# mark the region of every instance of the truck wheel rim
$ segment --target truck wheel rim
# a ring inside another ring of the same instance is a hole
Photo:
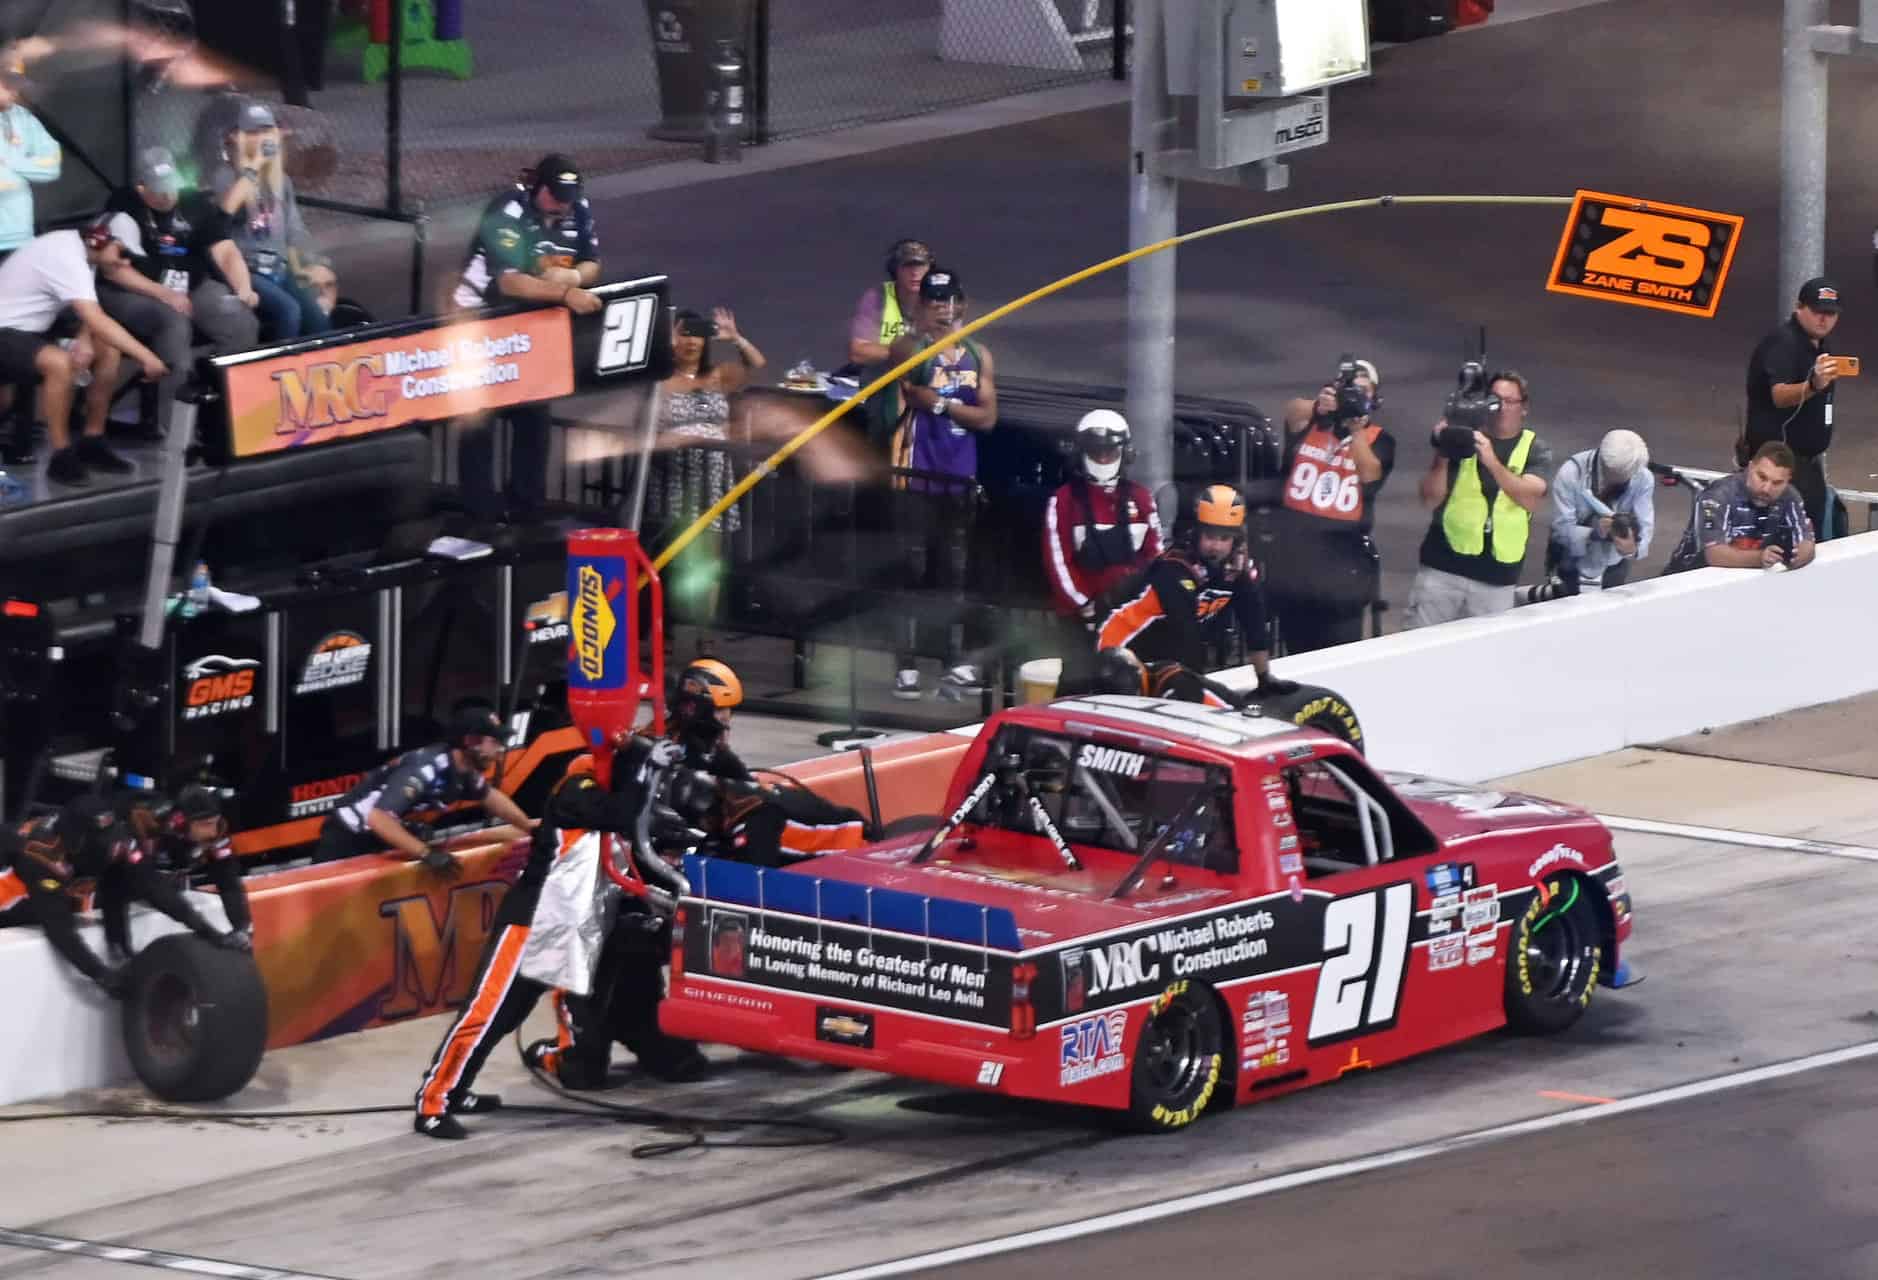
[[[1210,1056],[1196,1012],[1183,1002],[1177,1002],[1149,1023],[1144,1032],[1142,1051],[1147,1079],[1155,1093],[1163,1098],[1180,1098],[1203,1076]]]
[[[164,1063],[185,1062],[194,1050],[200,1017],[191,986],[176,974],[164,973],[152,980],[146,988],[143,1004],[146,1043],[153,1058]]]

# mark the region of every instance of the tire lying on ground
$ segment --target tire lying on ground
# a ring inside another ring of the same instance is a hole
[[[1351,744],[1360,752],[1364,751],[1365,745],[1361,724],[1353,708],[1343,697],[1332,690],[1320,686],[1302,685],[1295,693],[1259,700],[1262,715],[1322,730]]]
[[[155,1095],[169,1101],[207,1101],[226,1097],[244,1087],[253,1076],[264,1054],[268,1029],[266,989],[251,954],[222,948],[191,934],[167,934],[140,950],[131,963],[130,986],[122,1007],[122,1026],[128,1056],[140,1080]]]

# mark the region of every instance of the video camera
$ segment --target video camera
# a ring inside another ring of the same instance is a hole
[[[1474,432],[1486,430],[1502,406],[1501,398],[1491,392],[1491,380],[1482,360],[1470,359],[1463,364],[1457,379],[1457,389],[1447,397],[1443,412],[1447,425],[1434,433],[1434,445],[1441,454],[1454,460],[1463,460],[1475,453]]]
[[[1355,355],[1345,352],[1340,358],[1337,377],[1334,383],[1336,402],[1331,414],[1333,434],[1340,438],[1349,435],[1351,422],[1368,416],[1375,410],[1375,402],[1370,391],[1366,391],[1355,382],[1360,370]]]

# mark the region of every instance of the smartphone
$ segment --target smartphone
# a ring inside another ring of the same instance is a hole
[[[1854,378],[1861,376],[1861,365],[1860,358],[1856,356],[1840,355],[1835,353],[1833,357],[1837,367],[1837,377],[1844,378]]]

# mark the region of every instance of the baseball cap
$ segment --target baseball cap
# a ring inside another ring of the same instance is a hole
[[[236,127],[242,132],[256,132],[277,127],[277,122],[271,110],[266,104],[256,101],[249,101],[242,106]]]
[[[164,147],[151,147],[140,153],[136,174],[136,184],[158,194],[175,195],[180,189],[180,178],[170,152]]]
[[[949,270],[934,267],[927,272],[920,285],[920,298],[929,301],[962,301],[966,297],[962,284],[956,273]]]
[[[1838,291],[1825,277],[1814,277],[1803,284],[1799,292],[1798,301],[1800,305],[1823,314],[1837,314],[1840,310],[1840,296]]]
[[[542,157],[535,167],[535,180],[537,187],[547,189],[556,200],[569,203],[579,197],[581,189],[581,176],[577,167],[571,158],[558,153],[551,153]]]
[[[892,247],[889,257],[893,269],[910,264],[931,264],[933,257],[932,251],[923,241],[907,238],[899,241]]]
[[[1368,359],[1358,359],[1353,362],[1357,370],[1367,375],[1373,386],[1380,387],[1381,379],[1376,365]]]
[[[507,735],[501,719],[495,712],[485,707],[467,707],[457,712],[450,720],[450,738],[454,743],[472,736],[484,736],[505,739]]]

